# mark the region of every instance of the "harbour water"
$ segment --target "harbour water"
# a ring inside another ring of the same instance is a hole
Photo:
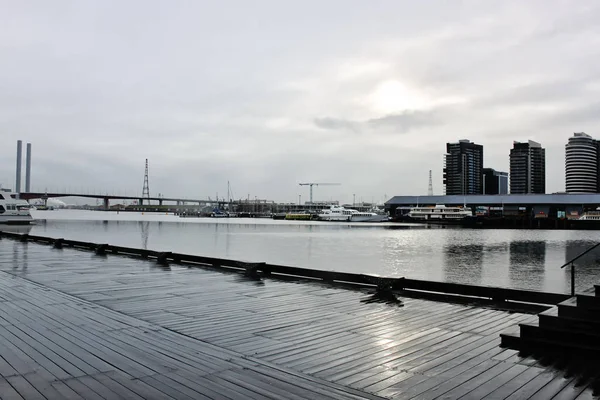
[[[156,214],[100,212],[73,210],[33,211],[38,223],[30,227],[2,227],[1,229],[52,237],[60,237],[79,240],[250,261],[265,261],[270,263],[319,269],[462,283],[567,293],[570,287],[569,268],[559,268],[564,262],[580,253],[600,240],[600,232],[567,230],[483,230],[431,227],[420,225],[381,223],[376,224],[297,221],[277,221],[268,219],[222,218],[180,218],[174,215]],[[577,262],[576,286],[580,289],[586,289],[600,282],[600,250],[586,256]]]

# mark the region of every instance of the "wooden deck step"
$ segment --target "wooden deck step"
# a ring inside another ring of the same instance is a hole
[[[515,350],[521,350],[522,342],[521,344],[521,339],[519,333],[502,333],[500,334],[501,340],[501,347],[503,347]]]
[[[600,332],[600,321],[595,321],[587,319],[559,316],[558,307],[553,307],[537,315],[539,316],[539,325],[544,328],[569,330],[585,332],[591,331]]]
[[[578,307],[588,310],[600,311],[600,297],[596,297],[595,295],[579,294],[577,296],[577,303]]]
[[[547,349],[550,351],[557,350],[560,352],[577,351],[584,350],[587,352],[592,352],[596,354],[600,354],[600,333],[596,331],[595,333],[552,328],[542,327],[535,323],[523,323],[518,325],[520,326],[520,335],[522,344],[528,344],[540,341],[547,343],[552,343],[552,348]]]
[[[564,317],[581,319],[585,319],[593,321],[600,321],[600,310],[592,310],[581,307],[579,305],[577,297],[574,297],[562,302],[557,305],[558,309],[558,314],[560,317]]]

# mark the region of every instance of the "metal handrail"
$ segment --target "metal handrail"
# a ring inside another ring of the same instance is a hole
[[[560,267],[561,269],[567,267],[565,266],[571,265],[571,296],[575,296],[575,268],[574,261],[575,261],[593,250],[599,246],[600,246],[600,242],[599,242],[572,259],[568,261],[563,265]]]

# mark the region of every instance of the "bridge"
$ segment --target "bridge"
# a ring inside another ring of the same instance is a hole
[[[103,194],[75,193],[39,192],[21,192],[19,195],[20,199],[26,200],[41,199],[46,203],[47,199],[51,198],[72,197],[99,199],[103,199],[104,208],[108,210],[111,200],[128,200],[137,201],[139,205],[143,205],[145,201],[157,201],[159,205],[163,205],[163,202],[173,202],[178,205],[187,204],[197,204],[201,206],[209,204],[225,203],[222,201],[216,200],[194,199],[170,197],[148,197],[119,195]]]

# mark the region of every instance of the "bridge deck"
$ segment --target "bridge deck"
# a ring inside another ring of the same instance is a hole
[[[499,348],[499,334],[521,322],[535,320],[535,316],[491,309],[406,298],[403,307],[378,301],[367,293],[319,285],[272,280],[254,281],[238,275],[178,266],[162,267],[147,261],[114,256],[101,257],[75,250],[64,250],[0,239],[0,398],[50,399],[55,398],[146,398],[196,399],[201,398],[378,398],[428,399],[439,398],[592,398],[592,389],[575,374],[566,374],[531,358],[520,357],[515,351]]]

